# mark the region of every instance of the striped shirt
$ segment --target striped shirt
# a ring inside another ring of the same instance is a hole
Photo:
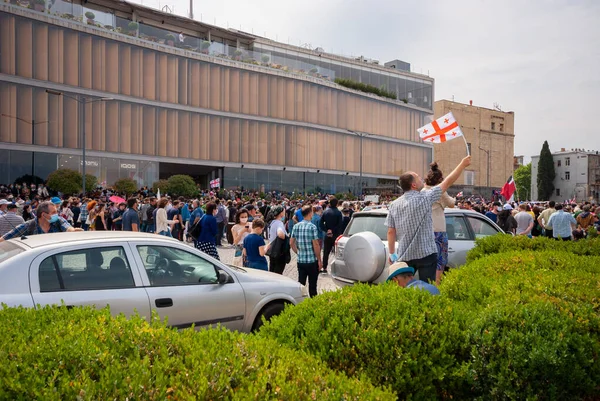
[[[0,216],[0,236],[2,236],[25,222],[22,217],[13,212],[9,212]]]

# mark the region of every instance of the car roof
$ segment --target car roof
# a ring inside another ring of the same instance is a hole
[[[446,208],[444,210],[445,214],[457,214],[477,216],[481,217],[481,216],[485,217],[484,215],[476,211],[454,208]],[[352,215],[357,217],[373,215],[374,216],[385,216],[389,213],[389,209],[374,209],[376,210],[371,210],[356,212]]]
[[[63,244],[68,244],[87,241],[109,240],[110,241],[119,240],[123,241],[140,240],[157,239],[178,241],[177,240],[167,237],[149,233],[114,231],[81,231],[77,232],[53,233],[12,238],[14,239],[9,240],[27,248],[37,248],[50,245]]]

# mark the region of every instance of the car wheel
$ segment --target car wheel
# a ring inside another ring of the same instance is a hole
[[[256,318],[252,328],[252,332],[259,330],[264,324],[263,320],[263,316],[267,322],[271,320],[271,318],[278,315],[283,311],[285,307],[285,303],[273,303],[275,304],[270,304],[263,308]]]

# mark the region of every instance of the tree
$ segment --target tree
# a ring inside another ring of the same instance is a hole
[[[69,195],[77,194],[81,193],[83,182],[82,174],[75,170],[69,169],[57,169],[48,176],[47,185],[50,189]],[[92,192],[97,187],[97,178],[90,174],[86,174],[86,192]]]
[[[29,184],[29,185],[33,184],[37,185],[45,183],[44,182],[44,180],[40,177],[35,175],[27,174],[22,176],[15,179],[14,184]]]
[[[58,169],[51,173],[48,177],[47,183],[49,188],[56,191],[69,195],[75,194],[81,192],[82,182],[82,175],[78,171],[70,169]]]
[[[543,201],[549,201],[554,191],[554,182],[555,176],[554,161],[547,141],[545,141],[542,147],[539,160],[537,177],[538,195],[538,200]]]
[[[191,197],[198,193],[196,185],[192,177],[187,175],[173,175],[168,180],[168,185],[169,193],[174,196],[178,196]]]
[[[114,187],[117,192],[121,193],[126,195],[135,193],[138,189],[138,186],[136,181],[130,178],[123,178],[118,180],[114,183]]]
[[[85,183],[86,189],[86,193],[94,192],[97,189],[98,181],[96,176],[90,174],[86,174],[86,185]],[[83,184],[82,182],[82,178],[81,178],[79,182],[79,187],[81,188]],[[80,190],[76,192],[80,192],[82,190]],[[82,176],[80,173],[80,177],[83,177]]]
[[[154,182],[152,186],[153,192],[156,194],[160,188],[161,194],[162,195],[163,195],[170,192],[169,188],[169,184],[168,180],[164,179],[161,179],[161,180]]]
[[[513,174],[517,190],[518,197],[521,199],[530,199],[531,195],[531,163],[521,166],[515,170]]]

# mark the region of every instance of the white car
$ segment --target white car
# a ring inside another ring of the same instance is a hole
[[[194,248],[174,239],[146,233],[98,231],[48,234],[17,238],[0,243],[0,302],[10,306],[34,307],[38,305],[63,304],[69,307],[92,305],[101,308],[109,304],[112,313],[130,315],[136,312],[149,319],[154,309],[161,318],[168,318],[169,325],[179,328],[212,326],[218,324],[237,331],[250,332],[262,326],[262,317],[268,319],[281,312],[286,304],[297,304],[308,297],[307,288],[285,276],[253,269],[243,269],[225,265]]]
[[[385,223],[388,213],[388,209],[378,209],[365,212],[355,212],[343,235],[337,238],[335,245],[335,258],[333,262],[331,272],[332,278],[338,286],[350,285],[357,282],[381,283],[387,279],[387,268],[389,264],[389,256],[387,240],[387,227]],[[445,214],[449,246],[448,251],[448,263],[447,268],[454,268],[463,265],[466,261],[466,253],[475,246],[475,239],[505,232],[487,217],[478,212],[460,209],[445,209]]]

